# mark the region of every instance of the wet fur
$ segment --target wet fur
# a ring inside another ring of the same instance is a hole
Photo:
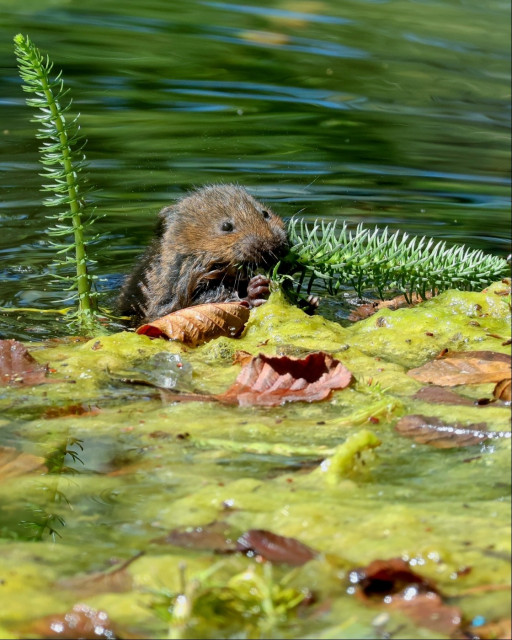
[[[267,267],[276,263],[288,246],[284,223],[271,210],[254,199],[241,187],[234,185],[210,185],[194,192],[161,211],[156,236],[124,283],[118,301],[119,313],[131,316],[137,322],[142,320],[147,322],[182,308],[208,302],[223,302],[244,299],[247,295],[247,287],[251,273],[258,267]],[[223,230],[225,224],[233,224],[233,231]]]

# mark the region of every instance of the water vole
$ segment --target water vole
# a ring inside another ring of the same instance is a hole
[[[284,222],[268,208],[257,201],[240,186],[228,184],[207,186],[197,190],[162,210],[156,236],[123,284],[118,301],[119,312],[132,317],[134,321],[149,321],[185,307],[208,302],[223,302],[246,299],[252,307],[261,304],[268,293],[269,280],[262,276],[250,277],[256,268],[273,266],[289,247]]]

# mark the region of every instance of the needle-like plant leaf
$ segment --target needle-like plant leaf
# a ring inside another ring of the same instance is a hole
[[[312,225],[303,219],[292,219],[288,226],[291,249],[285,268],[293,277],[297,294],[305,289],[309,294],[314,283],[334,295],[344,287],[352,287],[360,297],[368,290],[376,290],[382,299],[386,291],[401,292],[408,299],[415,293],[424,298],[427,293],[437,293],[450,288],[466,290],[478,290],[510,273],[510,266],[505,259],[460,245],[448,247],[444,241],[436,242],[432,239],[413,237],[399,231],[392,233],[387,229],[367,229],[361,224],[352,232],[344,222],[339,228],[336,222],[328,223],[315,221]]]
[[[44,205],[63,207],[59,213],[48,217],[55,220],[54,226],[49,229],[49,234],[62,241],[52,243],[61,259],[54,260],[57,267],[74,267],[75,275],[57,275],[72,293],[71,298],[78,300],[76,319],[81,327],[89,330],[95,328],[97,307],[92,285],[93,276],[87,270],[91,263],[86,254],[85,231],[92,223],[92,213],[86,220],[85,180],[81,177],[85,164],[83,149],[85,141],[80,134],[77,116],[70,118],[68,114],[71,104],[60,73],[51,78],[52,65],[48,57],[44,57],[28,37],[18,34],[14,39],[20,75],[24,83],[22,89],[32,95],[26,100],[27,104],[39,110],[32,120],[38,124],[37,138],[41,139],[40,160],[44,171],[41,175],[46,179],[41,191],[53,194],[44,200]]]

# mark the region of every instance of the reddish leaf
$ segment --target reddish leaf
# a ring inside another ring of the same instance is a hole
[[[510,402],[512,398],[511,390],[512,382],[511,378],[507,378],[497,383],[493,391],[493,396],[497,399],[508,402]]]
[[[408,372],[410,376],[422,382],[429,383],[434,383],[441,386],[452,386],[464,384],[480,384],[490,382],[498,382],[510,376],[512,360],[508,354],[489,351],[470,351],[466,352],[448,352],[440,357]]]
[[[475,402],[469,398],[462,396],[443,387],[437,386],[426,386],[418,390],[413,396],[413,398],[426,402],[434,404],[446,404],[470,406],[475,406]]]
[[[471,446],[492,438],[511,438],[511,433],[507,431],[499,432],[487,430],[487,423],[464,425],[458,423],[448,424],[435,417],[414,414],[402,417],[394,427],[401,435],[412,438],[417,442],[423,444],[429,444],[438,448],[449,448]]]
[[[177,340],[193,347],[222,336],[237,338],[242,332],[249,317],[250,311],[246,304],[235,302],[228,303],[212,303],[188,307],[167,315],[137,329],[137,333],[147,335],[151,337],[166,337],[173,340]]]
[[[437,589],[432,582],[412,570],[407,562],[400,558],[393,558],[386,560],[375,560],[365,567],[359,568],[350,572],[349,579],[352,584],[357,586],[358,593],[367,598],[374,597],[381,598],[385,596],[395,594],[412,585],[419,587],[422,592],[432,592],[437,593]]]
[[[32,624],[31,629],[33,633],[48,639],[61,638],[68,640],[74,640],[78,639],[91,640],[103,639],[110,640],[117,638],[118,636],[108,616],[104,611],[93,609],[84,604],[76,604],[71,610],[64,614],[59,614],[47,616],[36,621]]]
[[[55,406],[46,408],[42,416],[43,418],[50,419],[69,416],[78,416],[85,417],[98,415],[100,411],[99,407],[84,405],[86,404],[73,404],[75,405],[61,406]]]
[[[47,469],[44,458],[30,454],[19,452],[15,448],[2,446],[0,449],[0,479],[11,478],[32,473],[46,473]]]
[[[365,567],[354,570],[349,575],[349,580],[355,587],[355,594],[365,602],[384,603],[391,608],[401,611],[410,617],[419,626],[424,626],[441,634],[450,635],[460,628],[461,620],[461,612],[457,607],[449,606],[444,603],[441,595],[434,584],[426,578],[416,573],[410,568],[409,564],[400,558],[394,558],[387,560],[375,560]]]
[[[208,550],[222,553],[233,552],[237,550],[235,537],[230,537],[228,524],[221,522],[214,522],[207,525],[193,528],[181,529],[174,529],[165,536],[152,541],[161,544],[171,544],[180,547],[199,550]]]
[[[246,532],[237,540],[237,550],[247,552],[261,556],[265,559],[274,563],[282,563],[294,566],[301,566],[311,560],[316,556],[317,552],[295,539],[290,537],[284,537],[266,530],[258,530],[254,529]]]
[[[278,406],[286,402],[299,401],[313,402],[322,400],[328,397],[333,389],[342,389],[349,385],[352,379],[352,374],[343,364],[325,352],[309,353],[305,358],[294,358],[286,356],[272,357],[260,354],[243,367],[235,382],[224,394],[217,396],[218,400],[224,403],[246,406],[254,405],[267,406]]]
[[[40,365],[30,354],[23,344],[15,340],[0,340],[0,385],[36,385],[51,381],[45,379],[48,372],[48,365]]]

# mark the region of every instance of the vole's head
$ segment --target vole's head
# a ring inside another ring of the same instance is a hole
[[[163,235],[163,251],[168,246],[173,251],[188,255],[201,256],[205,258],[205,263],[231,266],[249,264],[255,266],[268,266],[276,263],[289,247],[284,222],[266,206],[257,201],[241,187],[234,185],[210,185],[196,191],[161,212],[165,219],[165,231]]]

